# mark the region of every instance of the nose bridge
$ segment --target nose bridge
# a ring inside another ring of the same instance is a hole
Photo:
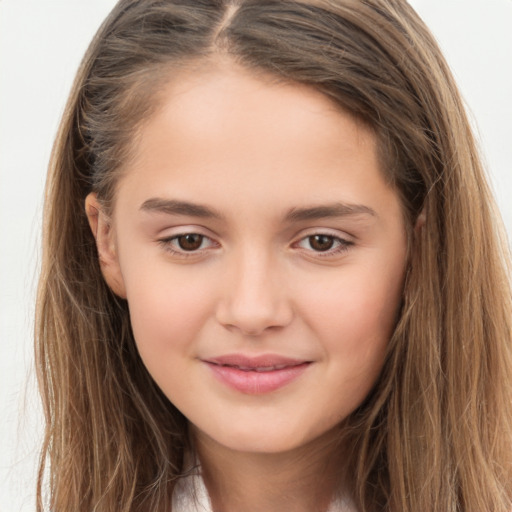
[[[291,320],[292,310],[283,281],[283,275],[278,258],[273,255],[269,251],[258,249],[248,245],[233,255],[227,272],[223,295],[219,305],[218,318],[220,322],[226,326],[234,327],[246,334],[257,335],[269,328],[283,327]]]

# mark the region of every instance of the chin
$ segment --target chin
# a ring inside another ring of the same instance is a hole
[[[199,435],[205,435],[217,444],[231,451],[242,453],[267,454],[277,454],[289,452],[303,448],[318,439],[322,438],[324,434],[315,435],[310,433],[293,431],[289,429],[279,429],[270,427],[262,424],[260,428],[255,428],[254,424],[246,428],[224,429],[220,432],[203,432]]]

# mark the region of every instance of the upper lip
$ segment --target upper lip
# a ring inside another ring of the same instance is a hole
[[[210,358],[202,360],[205,362],[222,366],[230,366],[245,369],[252,369],[273,368],[278,369],[295,366],[311,362],[307,360],[293,358],[272,354],[266,354],[255,356],[249,356],[241,354],[229,354],[221,356]]]

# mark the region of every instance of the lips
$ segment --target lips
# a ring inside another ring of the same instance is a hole
[[[251,367],[232,365],[222,365],[220,366],[224,366],[238,369],[242,371],[247,371],[266,372],[278,370],[281,370],[289,366],[285,365],[280,365],[261,367]]]
[[[208,359],[203,361],[209,368],[215,377],[230,388],[245,394],[261,394],[270,393],[284,387],[301,376],[310,365],[311,361],[301,360],[274,355],[264,355],[253,357],[235,354]]]

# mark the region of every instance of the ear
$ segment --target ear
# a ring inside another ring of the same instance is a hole
[[[424,207],[416,219],[416,221],[414,227],[414,231],[416,235],[418,235],[425,224],[426,222],[426,211]]]
[[[126,292],[124,282],[119,263],[113,228],[110,220],[102,208],[95,193],[91,193],[86,197],[85,204],[85,208],[89,224],[96,241],[97,248],[101,270],[104,278],[108,285],[115,294],[122,298],[126,298]]]

